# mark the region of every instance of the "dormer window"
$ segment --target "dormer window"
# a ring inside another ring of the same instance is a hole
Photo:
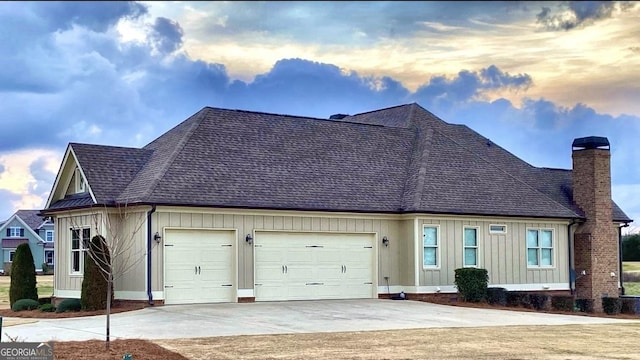
[[[24,237],[24,229],[19,227],[8,227],[7,230],[6,236],[9,237]]]
[[[76,192],[78,193],[82,193],[86,192],[86,183],[79,168],[76,168],[75,174],[76,184]]]

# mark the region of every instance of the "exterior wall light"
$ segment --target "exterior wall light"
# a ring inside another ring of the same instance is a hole
[[[382,244],[386,247],[388,247],[389,243],[389,240],[387,236],[384,236],[382,239]]]
[[[154,238],[155,242],[159,244],[160,243],[162,238],[160,234],[157,231],[154,235],[153,240]]]
[[[252,244],[253,240],[253,238],[251,234],[247,234],[245,238],[246,243],[248,244]]]

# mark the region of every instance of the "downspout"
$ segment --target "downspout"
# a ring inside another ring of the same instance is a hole
[[[618,228],[619,244],[619,276],[618,276],[620,284],[621,291],[621,295],[625,295],[625,289],[623,283],[623,262],[622,241],[622,228],[624,227],[628,227],[630,223],[624,223],[624,225],[620,225]]]
[[[147,287],[148,303],[151,307],[154,305],[152,293],[151,279],[152,277],[152,262],[151,257],[152,241],[152,227],[151,223],[152,215],[156,210],[156,206],[157,205],[153,204],[151,210],[147,212]]]
[[[574,292],[574,288],[573,284],[575,279],[577,275],[574,268],[573,270],[572,248],[571,227],[577,223],[576,219],[572,219],[567,228],[568,251],[568,255],[569,277],[569,285],[570,291],[573,296]]]

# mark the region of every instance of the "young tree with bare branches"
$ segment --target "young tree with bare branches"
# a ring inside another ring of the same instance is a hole
[[[106,304],[106,332],[105,347],[109,349],[110,339],[110,320],[112,292],[114,288],[114,283],[130,271],[141,261],[146,258],[146,252],[136,252],[135,246],[138,234],[145,224],[145,211],[141,209],[132,209],[126,205],[111,207],[105,207],[91,214],[91,229],[99,241],[82,244],[85,254],[94,262],[99,273],[107,283]],[[70,216],[74,229],[82,227],[73,216]]]

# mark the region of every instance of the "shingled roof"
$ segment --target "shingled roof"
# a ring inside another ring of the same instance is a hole
[[[38,229],[43,223],[46,220],[41,216],[39,215],[40,211],[38,210],[19,210],[14,214],[19,217],[24,223],[34,230]]]
[[[535,168],[464,125],[448,124],[415,103],[334,119],[322,119],[206,107],[141,149],[70,143],[98,204],[129,203],[213,207],[399,213],[411,212],[565,218],[579,218],[584,216],[571,200],[571,171]],[[59,209],[79,205],[79,199],[63,199],[51,204],[50,209]],[[626,215],[614,203],[614,221],[630,221]]]

